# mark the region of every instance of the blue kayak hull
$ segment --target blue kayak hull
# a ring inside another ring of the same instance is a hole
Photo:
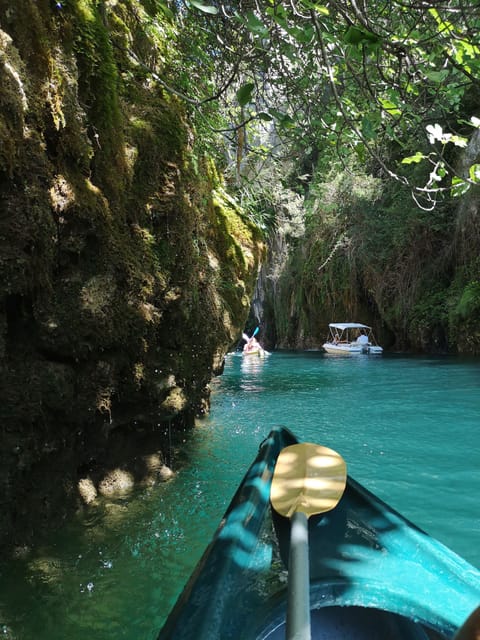
[[[387,640],[438,640],[450,638],[480,601],[480,572],[453,552],[408,521],[349,477],[344,495],[334,511],[309,519],[310,597],[313,640]],[[158,640],[280,640],[285,638],[286,597],[289,531],[290,522],[271,511],[270,504],[270,486],[276,460],[283,447],[299,442],[288,429],[275,428],[261,445],[258,454],[241,483],[215,535],[160,632]]]

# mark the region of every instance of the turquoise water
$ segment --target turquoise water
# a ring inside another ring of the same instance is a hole
[[[43,546],[0,566],[0,636],[9,640],[76,640],[154,640],[164,620],[211,537],[238,484],[257,451],[258,445],[274,425],[285,425],[303,439],[335,448],[346,459],[350,474],[412,520],[479,568],[480,562],[480,361],[449,358],[387,356],[379,357],[330,357],[317,352],[301,353],[276,352],[264,360],[228,355],[224,376],[213,381],[212,414],[173,448],[173,462],[178,475],[170,482],[137,492],[119,501],[105,500],[79,514]]]

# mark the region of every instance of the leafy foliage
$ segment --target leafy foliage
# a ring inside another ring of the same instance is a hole
[[[298,155],[311,148],[347,163],[353,150],[362,162],[373,158],[385,175],[407,184],[409,175],[403,171],[401,160],[430,163],[432,167],[426,185],[413,185],[419,203],[431,208],[441,194],[456,195],[478,182],[478,168],[456,177],[451,191],[452,179],[456,174],[445,150],[447,144],[464,144],[476,125],[471,119],[468,125],[461,111],[462,98],[473,88],[477,88],[480,74],[480,16],[476,8],[458,0],[447,3],[394,0],[388,3],[378,0],[360,5],[346,0],[299,0],[286,3],[276,0],[200,1],[163,0],[174,18],[184,53],[181,63],[183,72],[172,76],[173,87],[186,95],[204,123],[213,117],[212,102],[216,103],[223,125],[209,121],[211,133],[222,131],[231,145],[239,144],[237,133],[247,122],[256,121],[260,130],[276,131],[271,152]],[[255,137],[240,137],[246,152],[255,147]],[[385,148],[397,149],[390,163],[384,156]],[[445,133],[439,138],[431,135],[431,130],[439,125]],[[423,136],[429,152],[418,148],[418,142]]]
[[[474,281],[469,283],[468,283],[464,290],[456,308],[456,314],[462,318],[466,318],[480,313],[480,281]]]

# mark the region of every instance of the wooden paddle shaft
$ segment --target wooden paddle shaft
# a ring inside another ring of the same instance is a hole
[[[287,640],[311,640],[310,615],[310,599],[309,592],[310,588],[309,569],[308,517],[304,512],[298,511],[293,514],[291,521],[291,538],[289,554],[288,585],[287,630],[286,636]]]

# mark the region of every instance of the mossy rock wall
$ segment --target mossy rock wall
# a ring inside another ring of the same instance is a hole
[[[194,158],[192,132],[182,103],[162,90],[126,50],[139,52],[153,63],[167,52],[167,42],[152,39],[148,28],[152,3],[129,1],[110,4],[88,0],[57,3],[46,0],[0,0],[0,315],[0,423],[2,438],[0,473],[1,540],[20,542],[37,516],[63,515],[74,502],[78,481],[101,464],[108,464],[109,452],[115,449],[115,465],[127,465],[136,438],[145,440],[145,432],[164,434],[166,420],[172,428],[192,425],[194,416],[208,411],[208,382],[221,369],[225,353],[238,339],[245,322],[263,248],[259,234],[225,192],[210,160]],[[123,460],[113,442],[122,441]]]

